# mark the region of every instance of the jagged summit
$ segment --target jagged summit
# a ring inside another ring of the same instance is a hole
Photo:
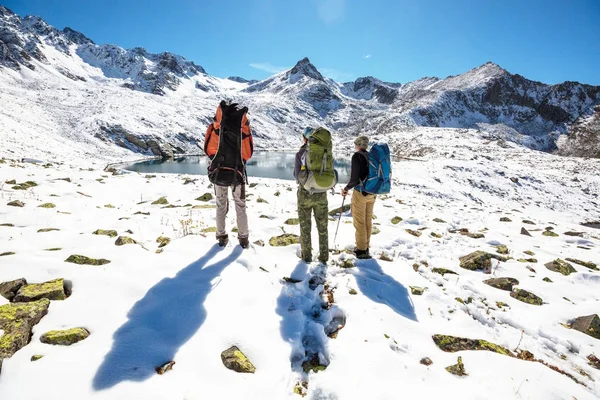
[[[14,11],[13,13],[11,10],[6,7],[2,5],[0,5],[0,16],[10,15],[14,15]]]
[[[80,32],[73,29],[69,27],[65,27],[62,31],[68,39],[74,43],[79,45],[88,44],[94,44],[94,42],[86,36]]]
[[[296,64],[289,72],[289,76],[290,78],[294,77],[298,77],[305,76],[321,81],[325,81],[325,80],[321,73],[317,69],[310,61],[307,56]]]

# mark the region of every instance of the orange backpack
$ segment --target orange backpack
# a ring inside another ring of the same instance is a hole
[[[217,152],[219,148],[221,125],[223,114],[223,107],[227,107],[226,101],[221,101],[217,109],[213,122],[208,127],[205,135],[204,148],[205,153],[211,158],[213,158]],[[242,143],[241,148],[241,153],[242,159],[246,162],[253,156],[253,139],[250,127],[249,119],[247,117],[247,107],[246,110],[243,114],[241,122]],[[232,104],[229,106],[237,106],[236,104]]]
[[[247,183],[245,164],[253,155],[253,141],[247,116],[247,107],[240,108],[236,103],[228,104],[222,100],[217,110],[214,121],[208,129],[205,138],[204,150],[211,160],[208,169],[208,177],[213,184],[221,186],[234,186]]]

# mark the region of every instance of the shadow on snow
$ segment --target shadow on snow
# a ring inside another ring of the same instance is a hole
[[[115,332],[113,345],[93,379],[93,389],[98,390],[108,389],[124,381],[144,381],[156,373],[154,368],[174,359],[179,348],[197,332],[206,318],[206,311],[203,304],[212,288],[211,281],[239,257],[242,251],[241,247],[236,246],[230,255],[220,261],[207,265],[212,258],[221,250],[216,243],[203,257],[178,272],[175,277],[163,279],[148,291],[144,297],[135,304],[128,314],[128,321]]]
[[[380,265],[375,259],[369,260],[357,260],[356,267],[349,270],[355,277],[358,286],[361,292],[371,300],[375,302],[387,305],[395,312],[413,321],[418,321],[414,308],[407,289],[400,283],[388,275],[384,273]]]

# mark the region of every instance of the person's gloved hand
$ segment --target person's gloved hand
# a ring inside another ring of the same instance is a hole
[[[342,189],[341,193],[343,197],[346,197],[348,195],[348,191],[345,187],[344,189]]]

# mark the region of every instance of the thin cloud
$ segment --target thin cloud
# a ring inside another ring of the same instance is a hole
[[[372,58],[372,55],[370,54],[368,54],[364,56],[363,59],[368,59]]]
[[[317,8],[319,18],[324,22],[329,24],[335,22],[339,20],[343,17],[345,9],[345,0],[321,0],[318,5]]]
[[[252,63],[248,65],[253,68],[271,73],[278,73],[287,70],[288,68],[283,67],[275,66],[267,62],[265,63]]]

